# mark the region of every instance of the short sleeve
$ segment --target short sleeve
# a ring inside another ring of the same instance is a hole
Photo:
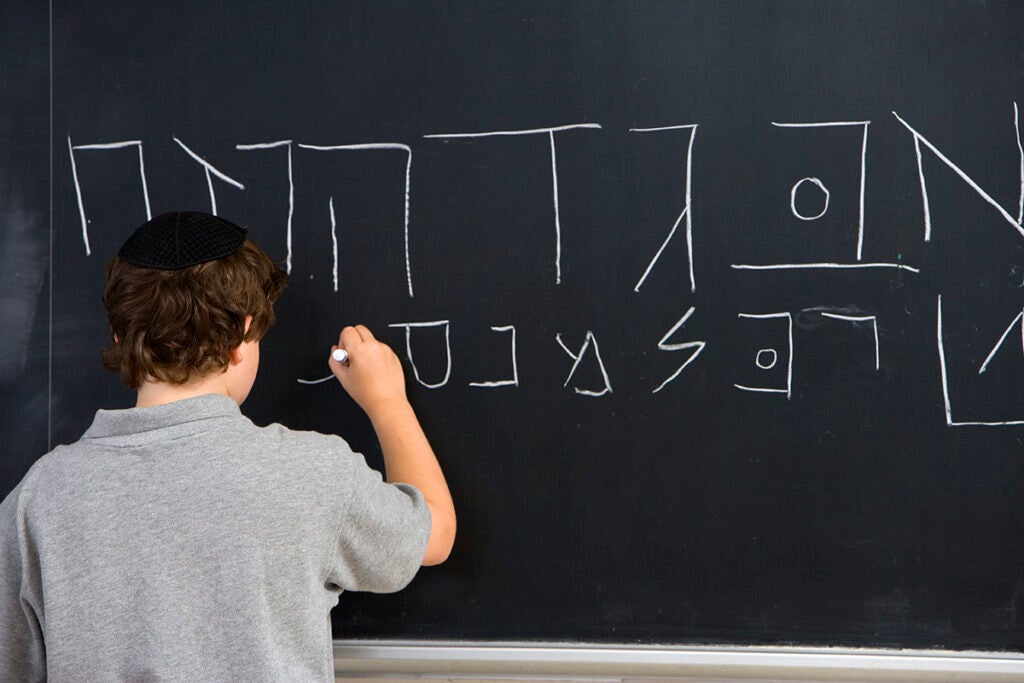
[[[364,459],[359,456],[352,477],[352,489],[340,523],[336,553],[329,567],[328,580],[344,590],[386,593],[401,590],[412,580],[421,565],[431,530],[431,515],[429,507],[419,490],[408,484],[389,484],[383,481],[380,473],[366,465]]]

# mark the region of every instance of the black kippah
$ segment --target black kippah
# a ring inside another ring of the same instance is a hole
[[[160,215],[143,224],[131,235],[118,252],[122,259],[135,266],[160,269],[175,270],[218,259],[233,253],[240,249],[245,240],[246,230],[222,218],[198,212],[175,212]]]

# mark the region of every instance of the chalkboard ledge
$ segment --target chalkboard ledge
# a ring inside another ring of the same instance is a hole
[[[733,647],[671,647],[608,645],[445,642],[334,641],[336,679],[342,681],[363,677],[453,677],[522,678],[651,677],[683,681],[710,680],[735,683],[758,680],[787,681],[901,682],[960,681],[975,683],[1006,683],[1024,680],[1024,654],[917,650],[885,650]]]

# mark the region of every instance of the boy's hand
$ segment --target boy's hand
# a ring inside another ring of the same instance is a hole
[[[330,351],[341,348],[349,353],[348,363],[340,363],[329,356],[329,366],[347,392],[372,420],[376,412],[398,402],[407,402],[404,373],[399,359],[389,346],[376,340],[370,330],[362,325],[344,327],[337,343]]]

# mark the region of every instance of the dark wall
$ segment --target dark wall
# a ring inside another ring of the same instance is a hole
[[[548,3],[126,3],[54,2],[51,44],[46,13],[4,8],[0,168],[2,350],[0,361],[4,492],[47,447],[78,438],[98,406],[129,405],[134,398],[98,365],[106,334],[100,300],[103,264],[148,211],[212,209],[245,226],[275,259],[290,259],[291,283],[263,349],[261,376],[244,410],[255,420],[342,434],[380,464],[371,427],[336,383],[298,383],[327,376],[326,353],[342,325],[363,321],[404,356],[413,400],[446,470],[459,509],[460,535],[452,559],[395,596],[344,596],[334,616],[335,636],[415,639],[835,645],[1021,650],[1024,638],[1024,410],[1022,180],[1017,104],[1024,93],[1024,7],[1014,3],[574,2]],[[52,144],[49,129],[49,47],[52,51]]]
[[[0,3],[0,494],[6,495],[37,457],[46,451],[50,442],[49,338],[50,320],[49,298],[50,218],[50,104],[48,9],[44,6],[30,7],[15,3]]]

